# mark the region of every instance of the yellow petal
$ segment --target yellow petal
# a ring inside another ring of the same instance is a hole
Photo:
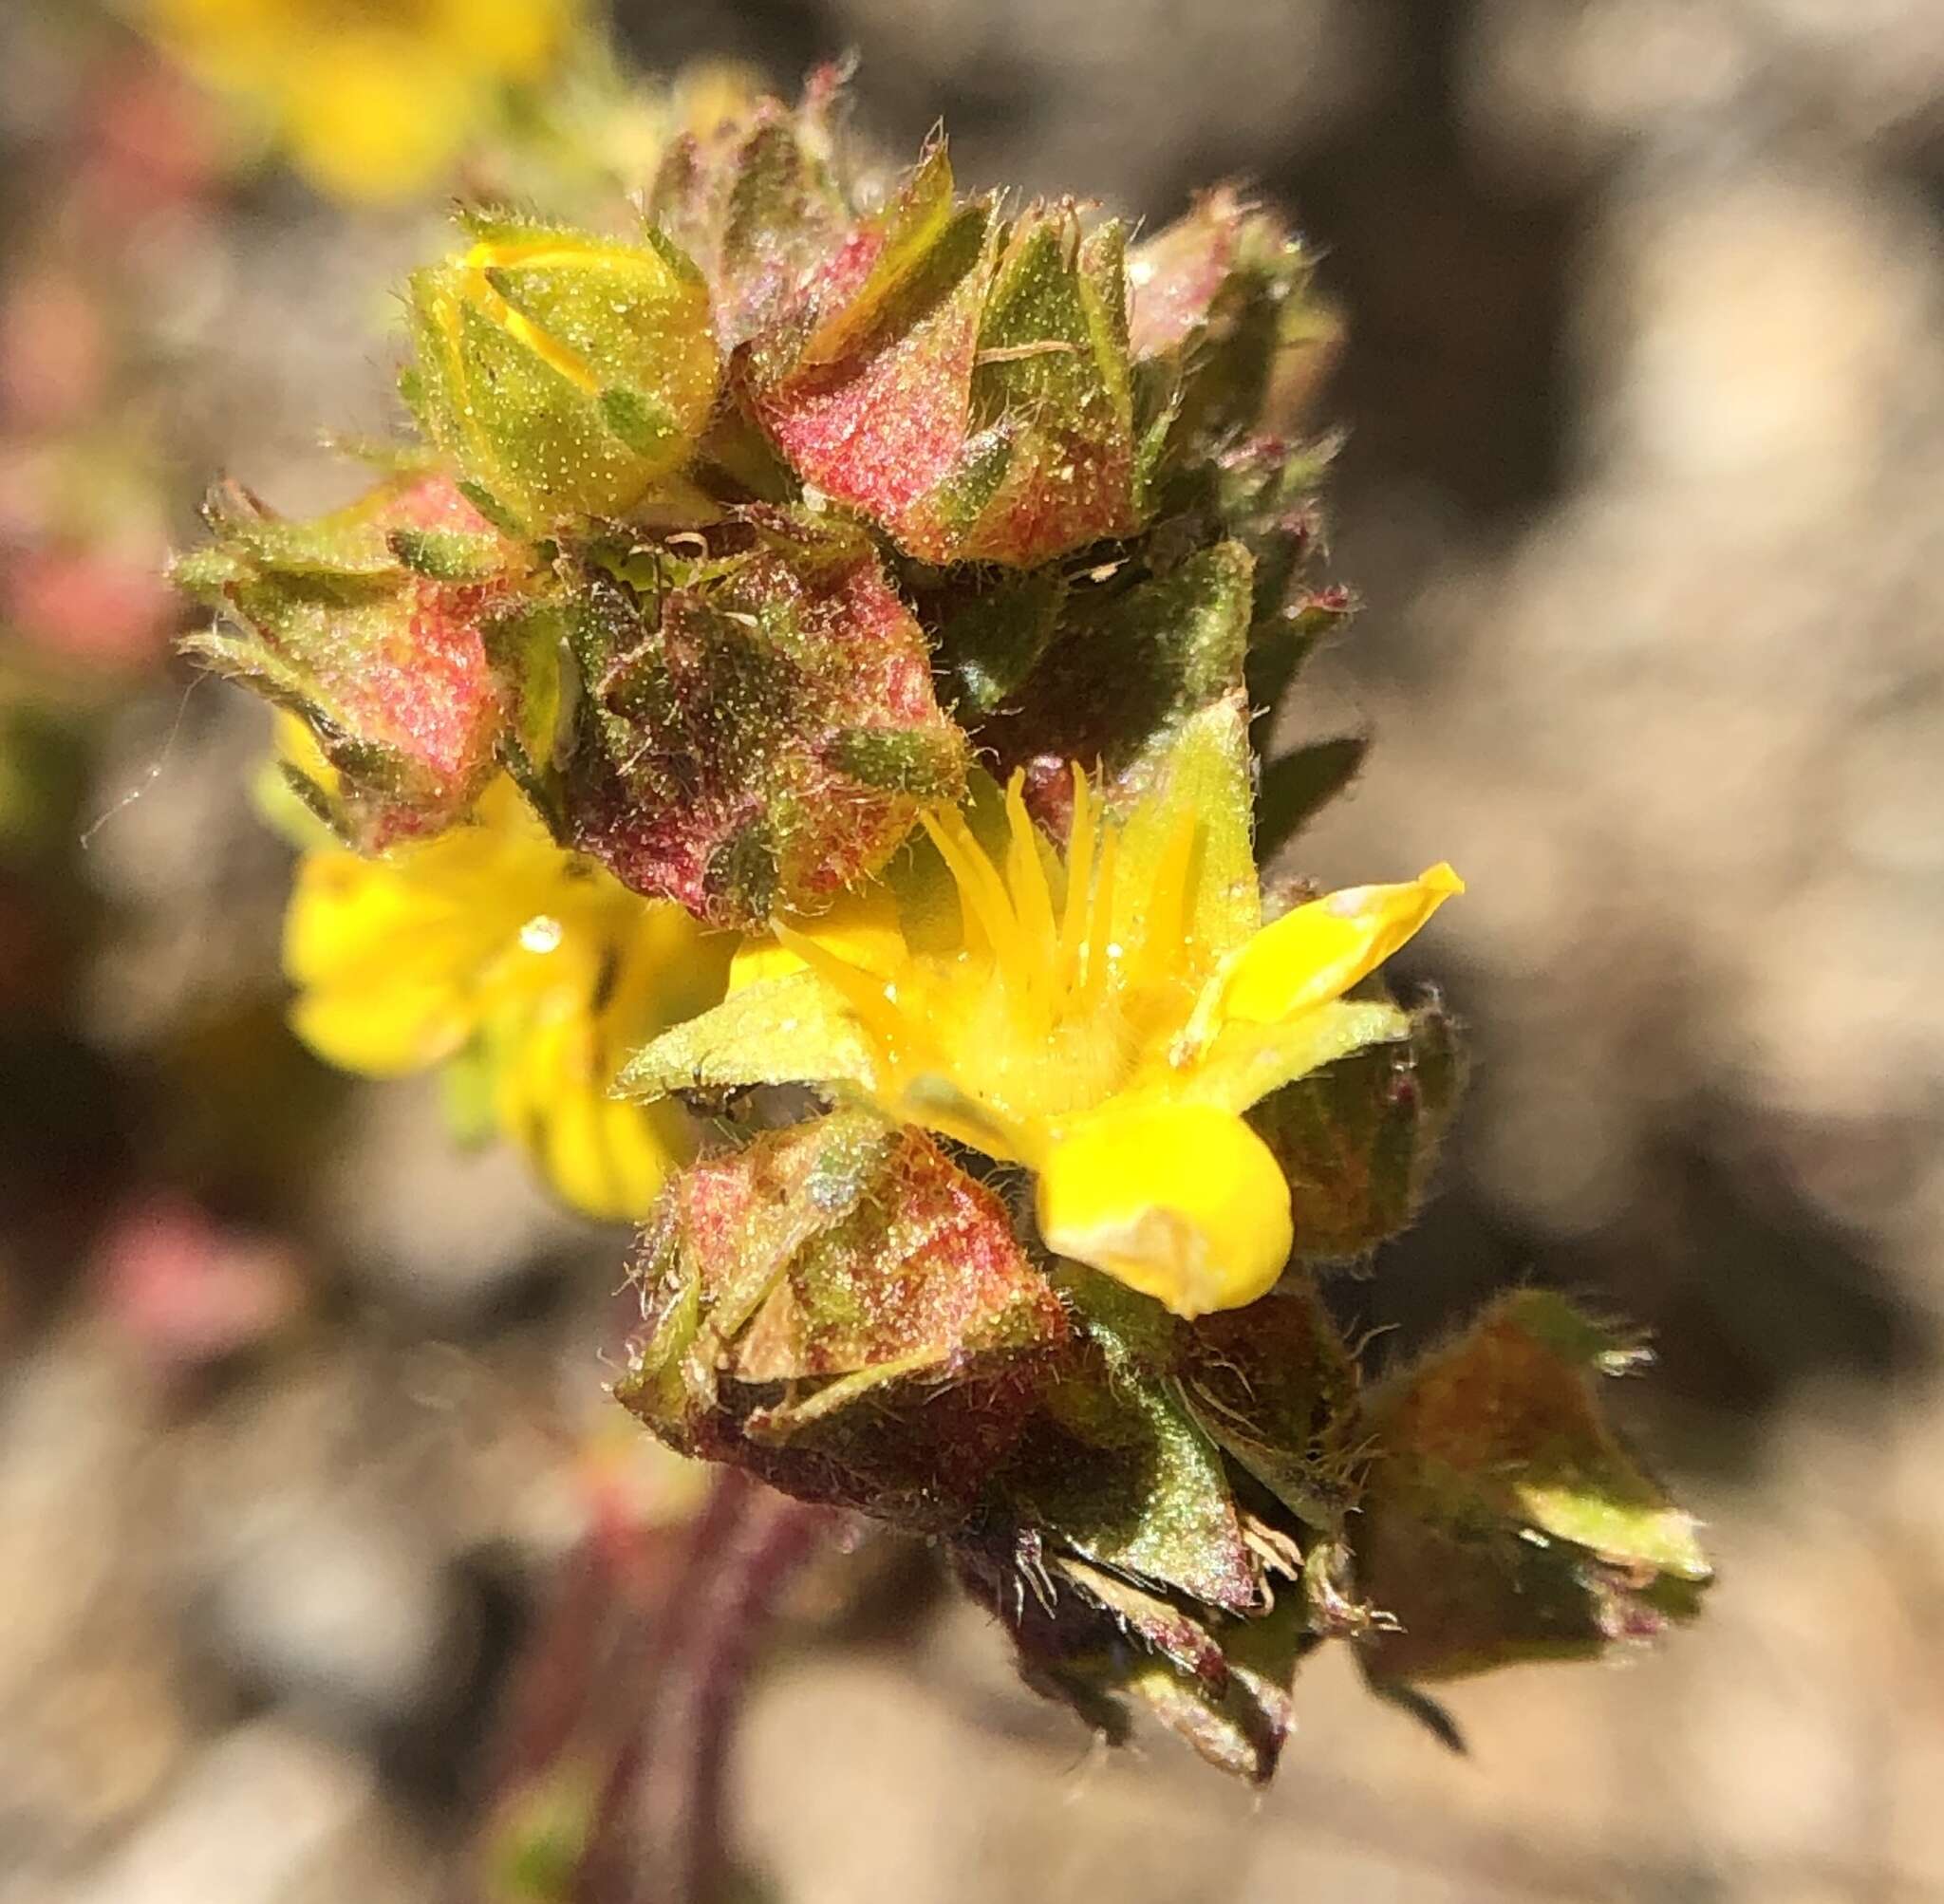
[[[477,1019],[465,1001],[445,985],[398,985],[383,988],[323,989],[306,992],[291,1004],[289,1020],[300,1039],[320,1057],[342,1069],[373,1077],[397,1077],[416,1072],[454,1055],[468,1040]]]
[[[280,55],[288,52],[291,23],[278,17],[280,9],[257,0],[145,0],[140,9],[150,27],[198,78],[211,84],[238,89],[265,85],[276,79]]]
[[[474,121],[483,117],[480,102],[463,79],[406,35],[383,28],[341,32],[319,38],[285,74],[284,131],[295,160],[314,184],[330,196],[348,200],[394,200],[429,188],[451,160]]]
[[[1053,1142],[1040,1162],[1037,1205],[1040,1231],[1049,1248],[1117,1279],[1186,1317],[1250,1303],[1268,1292],[1280,1276],[1294,1241],[1288,1186],[1267,1146],[1239,1116],[1207,1105],[1123,1096],[1076,1121]]]
[[[1412,882],[1345,888],[1298,907],[1255,934],[1213,984],[1196,1012],[1196,1029],[1209,1036],[1224,1022],[1273,1024],[1341,996],[1415,936],[1446,898],[1464,892],[1464,885],[1449,865],[1440,862]]]
[[[449,975],[461,961],[458,916],[444,895],[401,875],[392,864],[363,859],[347,851],[328,849],[306,856],[298,865],[284,925],[282,964],[290,980],[300,987],[385,985],[406,977],[408,982]]]
[[[1257,930],[1261,918],[1258,882],[1250,840],[1251,804],[1246,727],[1241,709],[1224,700],[1203,709],[1186,722],[1167,754],[1153,768],[1154,781],[1133,807],[1121,832],[1113,904],[1113,937],[1123,946],[1142,948],[1138,959],[1152,980],[1155,968],[1169,965],[1194,982]]]
[[[304,992],[291,1010],[291,1021],[300,1037],[329,1063],[373,1076],[398,1076],[446,1058],[468,1039],[477,1021],[478,1007],[459,980],[476,963],[477,951],[441,897],[416,889],[385,863],[364,861],[346,851],[309,854],[300,864],[285,923],[284,961],[287,974]]]
[[[542,1176],[563,1200],[597,1219],[634,1220],[645,1214],[669,1167],[686,1155],[683,1126],[672,1108],[652,1110],[609,1099],[593,1020],[563,999],[543,1012],[510,1014],[492,1033],[495,1112],[504,1135],[526,1150]]]
[[[670,901],[641,902],[628,895],[624,900],[626,924],[614,924],[622,948],[621,970],[610,985],[608,1002],[602,1010],[605,1045],[611,1073],[618,1071],[627,1053],[669,1026],[690,1018],[722,1001],[734,943],[732,936],[704,928],[680,905]]]
[[[627,1052],[675,1019],[701,1009],[720,996],[727,941],[707,932],[673,903],[629,901],[614,930],[606,977],[567,964],[551,991],[508,1010],[496,1044],[495,1107],[507,1135],[525,1146],[542,1175],[562,1199],[598,1219],[637,1220],[645,1214],[669,1169],[693,1154],[694,1128],[676,1106],[629,1104],[614,1097],[615,1077]]]
[[[523,79],[538,76],[555,54],[578,9],[573,0],[438,0],[429,8],[424,32],[440,56],[465,63],[476,70]]]
[[[674,1129],[663,1129],[664,1119],[672,1126],[677,1114],[668,1107],[647,1108],[616,1102],[584,1090],[568,1093],[549,1126],[543,1152],[536,1160],[558,1196],[587,1214],[605,1221],[637,1222],[645,1214],[670,1169],[686,1157],[690,1147],[674,1140]]]
[[[1220,1028],[1210,1045],[1171,1083],[1171,1094],[1182,1100],[1212,1105],[1236,1114],[1245,1111],[1280,1087],[1371,1044],[1406,1038],[1411,1031],[1410,1016],[1393,1004],[1373,1000],[1334,1000],[1274,1024],[1232,1022]]]

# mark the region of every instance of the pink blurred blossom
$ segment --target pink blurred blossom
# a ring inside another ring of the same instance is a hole
[[[288,1245],[272,1235],[222,1225],[196,1202],[178,1194],[161,1191],[128,1205],[109,1219],[96,1247],[96,1284],[104,1314],[157,1375],[164,1379],[189,1373],[269,1338],[292,1317],[303,1303],[303,1288],[295,1258]]]

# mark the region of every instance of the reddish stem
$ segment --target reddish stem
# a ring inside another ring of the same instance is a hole
[[[780,1496],[734,1471],[723,1472],[696,1524],[662,1608],[642,1670],[639,1716],[608,1786],[579,1894],[586,1904],[714,1904],[731,1869],[725,1835],[726,1795],[734,1728],[761,1636],[795,1572],[839,1523],[839,1516]]]

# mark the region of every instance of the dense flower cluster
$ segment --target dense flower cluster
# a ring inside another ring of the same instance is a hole
[[[1139,1701],[1230,1770],[1266,1778],[1281,1744],[1297,1660],[1339,1635],[1383,1684],[1602,1645],[1686,1615],[1707,1572],[1688,1521],[1629,1460],[1598,1416],[1594,1379],[1631,1361],[1631,1345],[1547,1297],[1518,1297],[1426,1361],[1367,1390],[1318,1271],[1368,1254],[1412,1217],[1460,1078],[1453,1027],[1431,994],[1400,1004],[1379,970],[1463,887],[1451,868],[1318,895],[1261,873],[1362,758],[1361,736],[1264,759],[1275,707],[1349,597],[1311,580],[1327,444],[1302,437],[1303,405],[1335,334],[1292,233],[1227,190],[1144,242],[1071,203],[1019,206],[957,191],[943,141],[898,179],[850,158],[826,74],[798,106],[726,97],[666,147],[638,230],[608,234],[491,210],[465,212],[458,250],[411,279],[405,398],[421,429],[359,504],[314,523],[288,522],[234,487],[212,501],[213,542],[178,571],[223,618],[190,649],[288,711],[281,787],[308,817],[286,950],[300,1034],[328,1059],[375,1075],[448,1064],[569,1202],[638,1220],[643,1323],[616,1392],[669,1446],[938,1537],[1017,1636],[1028,1676],[1110,1732]]]

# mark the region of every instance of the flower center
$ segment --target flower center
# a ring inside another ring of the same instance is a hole
[[[1112,1096],[1181,1018],[1187,989],[1177,970],[1194,821],[1190,812],[1164,858],[1136,944],[1123,946],[1113,936],[1118,843],[1082,770],[1075,767],[1073,826],[1064,862],[1042,841],[1025,808],[1022,774],[1015,774],[1004,796],[1009,832],[1002,854],[993,855],[956,808],[926,812],[922,822],[956,889],[963,921],[961,948],[948,955],[907,954],[890,978],[864,969],[786,928],[783,939],[840,991],[875,1048],[878,1096],[888,1108],[1001,1155],[1034,1164],[1063,1122]]]

